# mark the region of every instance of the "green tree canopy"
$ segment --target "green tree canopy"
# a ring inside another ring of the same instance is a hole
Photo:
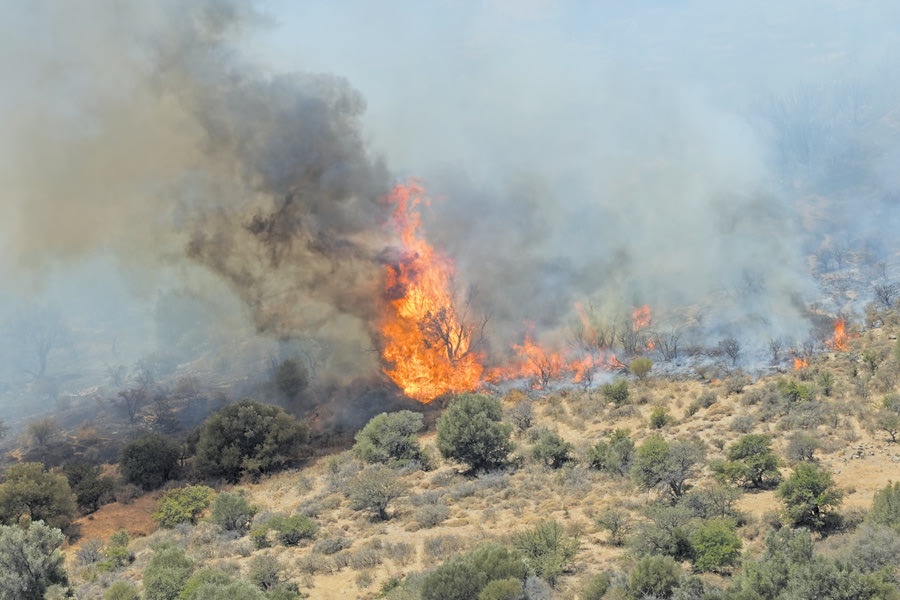
[[[686,490],[686,480],[697,475],[702,461],[705,457],[705,447],[700,440],[681,440],[670,443],[658,435],[648,437],[643,444],[637,448],[631,475],[640,488],[647,490],[659,487],[665,489],[675,499],[680,498]]]
[[[52,585],[67,585],[67,580],[63,557],[59,550],[65,538],[59,529],[50,527],[41,521],[35,521],[25,528],[17,526],[0,526],[0,600],[43,600],[46,589]]]
[[[127,444],[122,449],[119,460],[119,470],[123,478],[128,482],[139,486],[146,490],[157,489],[176,474],[178,469],[178,463],[181,452],[179,445],[164,435],[158,434],[146,434]]]
[[[807,527],[814,530],[823,530],[833,525],[837,516],[834,510],[840,505],[843,495],[842,491],[837,488],[830,473],[821,469],[818,465],[807,463],[800,463],[794,469],[790,477],[779,486],[777,493],[784,503],[786,514],[791,524],[796,527]]]
[[[196,453],[195,466],[200,473],[208,477],[220,477],[235,483],[244,475],[256,476],[280,469],[293,458],[299,446],[307,441],[309,429],[306,424],[298,421],[278,407],[249,400],[243,400],[227,406],[207,419],[200,431]]]
[[[501,422],[502,414],[501,404],[498,399],[479,394],[462,394],[455,399],[437,421],[437,447],[443,457],[466,464],[474,471],[498,467],[504,463],[511,449],[510,435],[512,426]]]
[[[726,455],[727,461],[718,461],[712,464],[712,469],[722,478],[730,481],[735,484],[760,488],[777,482],[781,477],[778,469],[780,462],[777,456],[771,450],[771,436],[760,434],[747,434],[729,448]]]
[[[41,463],[30,462],[13,465],[8,469],[6,482],[0,486],[0,521],[9,524],[14,524],[23,516],[35,521],[42,520],[52,527],[65,528],[71,521],[76,509],[76,499],[64,475],[48,472]]]
[[[397,412],[380,414],[372,418],[368,423],[355,437],[356,443],[353,449],[354,454],[362,460],[372,463],[387,463],[393,461],[401,462],[420,459],[422,455],[418,440],[415,435],[423,428],[423,415],[412,411],[405,410]]]

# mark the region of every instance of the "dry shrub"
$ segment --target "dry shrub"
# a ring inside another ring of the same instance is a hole
[[[382,550],[373,548],[364,548],[350,553],[349,564],[352,569],[357,570],[375,567],[383,563],[383,559]]]
[[[460,536],[453,534],[445,534],[428,537],[423,542],[423,552],[426,558],[433,560],[438,560],[443,559],[461,550],[465,547],[465,543]]]
[[[451,510],[444,504],[427,504],[418,508],[413,515],[413,519],[420,527],[427,528],[435,527],[440,524],[448,518]]]
[[[310,575],[329,574],[334,572],[334,563],[323,555],[314,552],[300,557],[296,562],[296,567],[299,572],[303,574]]]
[[[383,548],[383,552],[386,557],[397,565],[402,566],[406,566],[415,560],[416,554],[416,549],[412,544],[401,541],[395,542],[386,542]]]

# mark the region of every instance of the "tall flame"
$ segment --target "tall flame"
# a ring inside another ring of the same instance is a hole
[[[473,390],[478,386],[483,369],[480,355],[472,348],[474,328],[457,311],[454,294],[454,268],[451,261],[434,250],[420,234],[421,220],[418,208],[425,200],[423,188],[415,181],[394,187],[385,200],[394,205],[392,225],[398,232],[402,246],[399,258],[389,264],[385,278],[386,308],[381,319],[379,329],[382,345],[382,356],[388,366],[382,369],[409,397],[427,403],[444,393]]]
[[[808,361],[806,358],[798,357],[793,357],[794,366],[794,370],[800,370],[808,366]]]
[[[839,319],[835,321],[834,327],[835,329],[833,337],[825,342],[826,346],[835,351],[841,351],[845,352],[849,350],[848,342],[850,338],[849,334],[845,331],[845,323],[844,319]]]

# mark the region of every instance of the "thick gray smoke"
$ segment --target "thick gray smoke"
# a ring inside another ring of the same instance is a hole
[[[897,10],[855,10],[837,2],[799,8],[773,2],[733,11],[703,0],[641,9],[491,1],[465,9],[447,4],[422,9],[419,3],[348,3],[342,8],[316,3],[272,7],[286,23],[272,38],[258,38],[276,24],[241,2],[178,2],[139,3],[25,3],[7,13],[2,69],[0,169],[7,218],[0,224],[7,280],[27,297],[63,270],[75,271],[99,255],[119,265],[136,297],[157,297],[158,338],[188,347],[178,334],[191,321],[219,331],[214,340],[234,352],[247,324],[285,345],[302,339],[313,369],[326,380],[378,372],[374,327],[380,305],[384,250],[396,242],[385,228],[387,209],[380,201],[394,180],[420,175],[434,202],[423,212],[428,238],[455,261],[461,289],[474,289],[474,308],[491,316],[486,330],[490,355],[503,356],[533,322],[536,338],[559,345],[572,340],[578,302],[616,320],[645,302],[654,308],[659,329],[693,328],[707,345],[732,335],[758,356],[775,336],[799,344],[810,332],[808,308],[822,294],[816,277],[844,250],[887,263],[882,278],[893,274],[900,185],[894,167],[898,151],[896,35],[878,36],[898,20]],[[176,316],[166,311],[186,295],[200,300]],[[820,312],[838,313],[850,304],[821,304]]]

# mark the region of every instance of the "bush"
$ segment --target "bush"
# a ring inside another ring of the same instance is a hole
[[[781,379],[778,383],[778,388],[786,399],[791,402],[804,402],[810,400],[812,397],[812,393],[809,387],[799,383],[792,379],[788,380]]]
[[[312,539],[318,530],[318,524],[310,518],[302,514],[298,514],[287,518],[281,518],[277,517],[269,521],[268,525],[277,532],[279,541],[286,546],[296,546],[304,539]]]
[[[834,511],[841,501],[843,494],[834,484],[831,474],[810,463],[800,463],[795,467],[790,477],[779,486],[777,494],[785,504],[785,512],[790,523],[795,527],[807,527],[813,530],[820,531],[833,527],[837,520],[837,515]]]
[[[556,433],[551,431],[547,431],[541,436],[536,444],[532,447],[531,454],[534,459],[553,469],[557,469],[563,466],[567,462],[572,460],[571,455],[574,446],[564,440]]]
[[[308,439],[308,425],[298,421],[278,407],[247,400],[243,400],[227,406],[207,419],[200,430],[194,467],[203,475],[209,477],[221,477],[233,483],[245,475],[256,476],[278,470],[293,459],[297,448]]]
[[[623,475],[627,473],[631,466],[634,452],[634,443],[630,436],[630,431],[625,429],[616,429],[610,436],[608,441],[601,440],[587,452],[587,461],[592,468],[609,473]]]
[[[111,585],[104,594],[103,600],[140,600],[140,595],[137,588],[133,583],[126,581],[117,581]]]
[[[217,586],[224,585],[231,583],[232,579],[228,573],[216,568],[204,568],[195,572],[187,578],[181,591],[178,596],[179,600],[195,600],[201,587]]]
[[[604,510],[597,519],[598,525],[609,532],[609,543],[615,546],[620,546],[624,544],[625,538],[631,528],[631,519],[628,513],[620,508],[611,507]]]
[[[248,577],[259,589],[266,591],[274,588],[282,582],[283,567],[278,559],[274,556],[267,554],[261,554],[253,557],[250,562]]]
[[[583,589],[581,595],[581,600],[601,600],[610,588],[611,582],[610,576],[604,573],[600,573],[591,577]]]
[[[660,429],[668,424],[672,421],[668,408],[661,406],[657,406],[652,410],[650,418],[650,427],[654,429]]]
[[[612,383],[608,383],[601,386],[601,392],[608,403],[612,403],[617,407],[621,407],[629,402],[629,392],[627,380],[623,379],[617,379]]]
[[[496,544],[487,544],[450,560],[434,569],[423,578],[421,588],[421,600],[471,600],[478,597],[479,593],[492,581],[514,579],[521,581],[525,578],[526,572],[524,564],[520,556],[507,548]]]
[[[43,600],[45,591],[51,586],[68,584],[64,564],[64,559],[59,549],[65,538],[60,530],[49,526],[40,521],[36,521],[24,528],[17,525],[9,526],[0,526],[0,599]]]
[[[226,531],[246,532],[249,528],[252,520],[258,509],[250,505],[245,496],[241,493],[227,492],[221,492],[213,499],[210,517],[210,521],[219,526]]]
[[[120,453],[119,462],[119,472],[126,481],[147,490],[157,489],[176,475],[178,468],[178,461],[181,454],[181,448],[175,442],[160,434],[147,434],[125,445]]]
[[[523,584],[521,580],[516,578],[508,578],[491,581],[483,588],[478,596],[478,600],[516,600],[522,597],[523,588]]]
[[[630,362],[628,366],[629,371],[635,375],[639,380],[643,381],[650,372],[653,366],[653,361],[645,357],[639,357]]]
[[[866,521],[873,524],[883,525],[894,529],[900,531],[900,482],[889,484],[884,488],[875,493],[873,500],[872,507],[867,516]]]
[[[187,557],[182,549],[175,547],[161,547],[155,551],[143,574],[144,600],[176,600],[194,569],[194,562]]]
[[[447,519],[450,513],[450,509],[444,504],[427,504],[418,508],[413,515],[413,520],[422,527],[427,528],[435,527]]]
[[[648,507],[645,511],[649,521],[641,523],[637,534],[629,541],[636,555],[642,555],[649,554],[670,556],[680,561],[693,559],[693,550],[690,540],[690,526],[693,519],[693,515],[690,510],[679,504],[675,506],[657,503]]]
[[[130,537],[126,530],[123,528],[111,536],[109,542],[104,550],[104,556],[108,559],[104,562],[113,568],[121,568],[134,561],[134,554],[127,549],[130,542]]]
[[[151,517],[162,527],[170,528],[182,523],[195,523],[198,516],[209,507],[215,491],[206,486],[187,486],[166,491],[156,504],[156,510]]]
[[[758,488],[776,483],[780,478],[779,466],[781,461],[771,452],[771,437],[761,434],[747,434],[729,448],[726,455],[727,461],[715,461],[711,466],[718,476],[733,483]]]
[[[736,535],[734,523],[726,519],[714,519],[703,522],[692,537],[691,541],[694,557],[694,567],[699,571],[717,571],[722,568],[734,565],[740,557],[742,544],[741,539]]]
[[[382,465],[373,465],[360,472],[350,483],[348,487],[348,497],[350,501],[351,508],[355,510],[368,510],[374,513],[380,519],[385,521],[388,517],[386,510],[390,501],[404,494],[407,487],[401,482],[393,470]]]
[[[561,525],[555,520],[540,522],[535,528],[517,534],[513,539],[513,545],[523,556],[530,573],[543,579],[553,585],[561,574],[569,567],[577,551],[579,544],[577,539],[568,538],[565,534]]]
[[[518,432],[523,432],[530,428],[534,419],[534,412],[531,400],[521,400],[514,405],[509,411],[507,419],[511,422]]]
[[[467,464],[472,471],[486,470],[500,466],[504,463],[511,449],[510,437],[511,426],[501,423],[502,410],[500,400],[479,394],[462,394],[455,399],[437,421],[437,447],[444,458]]]
[[[423,416],[419,413],[405,410],[393,413],[383,413],[372,418],[368,423],[356,436],[356,443],[353,448],[353,452],[357,458],[370,463],[387,463],[393,461],[405,462],[422,459],[422,453],[416,435],[423,427]]]
[[[319,541],[313,546],[312,550],[314,553],[318,553],[326,555],[331,555],[348,548],[352,546],[352,539],[341,537],[335,537],[333,538],[326,538]]]
[[[790,436],[788,445],[785,451],[787,457],[791,462],[808,461],[813,461],[815,451],[819,449],[821,445],[818,438],[814,435],[802,431],[796,432]]]
[[[65,477],[46,471],[43,464],[34,462],[27,462],[10,466],[6,473],[6,481],[0,487],[0,521],[7,524],[16,524],[23,516],[33,521],[44,521],[51,527],[64,528],[71,522],[76,508],[76,500]]]
[[[677,562],[670,556],[645,556],[629,571],[627,587],[633,598],[639,599],[648,596],[663,598],[669,598],[678,584],[681,573],[681,569]]]

